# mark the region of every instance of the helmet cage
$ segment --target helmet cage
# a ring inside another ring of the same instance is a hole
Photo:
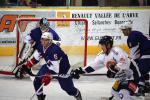
[[[46,18],[42,18],[39,23],[41,31],[44,32],[49,28],[49,23],[47,19]]]

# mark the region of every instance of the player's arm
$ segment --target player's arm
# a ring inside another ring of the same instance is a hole
[[[23,78],[25,73],[26,73],[32,76],[34,75],[31,71],[31,67],[39,62],[39,61],[41,57],[38,51],[35,51],[32,58],[29,60],[24,63],[26,64],[24,64],[17,70],[15,74],[16,78]]]
[[[140,44],[139,44],[141,40],[144,41],[145,40],[144,36],[145,37],[142,33],[137,31],[133,31],[131,34],[131,35],[128,40],[127,42],[128,44],[129,49],[130,47],[130,55],[132,59],[136,59],[140,58]]]
[[[101,58],[104,58],[100,55],[98,55],[93,62],[89,63],[88,65],[84,67],[80,67],[71,71],[71,73],[70,73],[73,78],[78,79],[79,79],[80,75],[81,74],[90,73],[95,71],[103,67],[104,65],[103,59]]]
[[[120,50],[119,51],[117,54],[118,55],[114,57],[116,57],[116,62],[115,60],[113,61],[107,62],[110,64],[107,64],[108,69],[107,74],[108,77],[111,78],[117,78],[121,79],[128,78],[132,76],[132,73],[129,68],[130,64],[130,58],[129,60],[128,56],[124,51]]]
[[[33,45],[34,47],[35,43],[32,39],[29,33],[27,36],[25,36],[23,43],[23,45],[20,52],[18,56],[19,57],[21,61],[26,61],[30,56],[31,58],[32,53],[33,55],[34,50]]]

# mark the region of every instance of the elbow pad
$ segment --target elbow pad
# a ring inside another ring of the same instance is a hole
[[[33,57],[31,60],[27,61],[28,62],[24,65],[28,67],[26,68],[30,68],[29,69],[34,65],[38,63],[38,60],[37,60]]]

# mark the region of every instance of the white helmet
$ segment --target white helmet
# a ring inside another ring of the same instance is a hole
[[[120,26],[120,29],[123,29],[132,28],[132,23],[129,21],[128,21],[124,23]]]
[[[44,32],[41,37],[41,38],[46,39],[53,40],[53,38],[52,33],[48,32]]]

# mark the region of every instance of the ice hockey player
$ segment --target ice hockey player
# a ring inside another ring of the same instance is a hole
[[[139,84],[141,87],[142,89],[142,86],[144,91],[145,89],[145,92],[150,92],[150,84],[149,82],[150,78],[148,72],[149,74],[150,68],[150,37],[148,35],[144,35],[143,33],[138,31],[132,30],[132,23],[129,21],[125,22],[122,26],[121,24],[120,30],[121,29],[124,35],[124,36],[128,36],[127,41],[128,46],[130,50],[130,53],[133,63],[134,61],[137,66],[137,67],[139,74],[137,74],[137,76],[141,76]],[[137,80],[138,82],[138,77]]]
[[[48,83],[48,82],[43,81],[43,77],[42,76],[51,74],[56,75],[60,74],[61,75],[66,75],[68,72],[70,68],[70,66],[69,62],[68,57],[62,50],[59,46],[53,43],[53,39],[52,35],[48,32],[44,32],[41,37],[41,45],[40,43],[37,47],[37,51],[35,51],[33,55],[34,55],[32,59],[28,61],[21,67],[20,72],[20,76],[26,72],[26,73],[30,72],[30,68],[39,61],[42,56],[47,64],[42,65],[42,66],[37,75],[42,77],[35,77],[34,81],[34,85],[35,91],[37,91],[43,82]],[[57,79],[62,89],[68,93],[68,95],[73,96],[77,99],[75,100],[82,100],[81,94],[79,90],[76,88],[75,88],[71,77],[70,76],[66,78],[60,78],[58,77]],[[37,95],[38,99],[39,100],[45,100],[45,94],[43,94],[43,89],[41,89]]]
[[[19,54],[20,63],[17,65],[22,65],[23,63],[27,61],[27,59],[31,57],[34,52],[37,48],[37,45],[41,43],[41,36],[43,32],[50,32],[52,33],[54,42],[58,45],[60,45],[60,42],[61,40],[57,33],[52,29],[49,27],[49,23],[47,18],[42,18],[39,22],[39,27],[37,27],[32,30],[31,31],[27,36],[25,36],[23,45],[21,50]],[[16,79],[17,77],[18,79],[17,73],[18,75],[17,69],[17,67],[15,71],[14,71]]]
[[[96,57],[94,61],[90,63],[86,66],[81,68],[81,67],[78,68],[71,71],[72,78],[73,77],[77,79],[80,77],[80,74],[95,72],[94,71],[101,68],[105,66],[106,67],[108,68],[107,75],[107,77],[112,78],[116,78],[116,80],[113,86],[112,87],[112,93],[111,91],[112,97],[108,98],[111,100],[113,98],[115,100],[132,100],[130,93],[131,92],[136,93],[138,91],[138,87],[137,86],[135,82],[134,84],[133,77],[133,71],[129,68],[130,64],[130,58],[129,60],[128,56],[121,48],[113,46],[113,40],[111,36],[104,36],[100,39],[99,44],[101,46],[102,50]]]

